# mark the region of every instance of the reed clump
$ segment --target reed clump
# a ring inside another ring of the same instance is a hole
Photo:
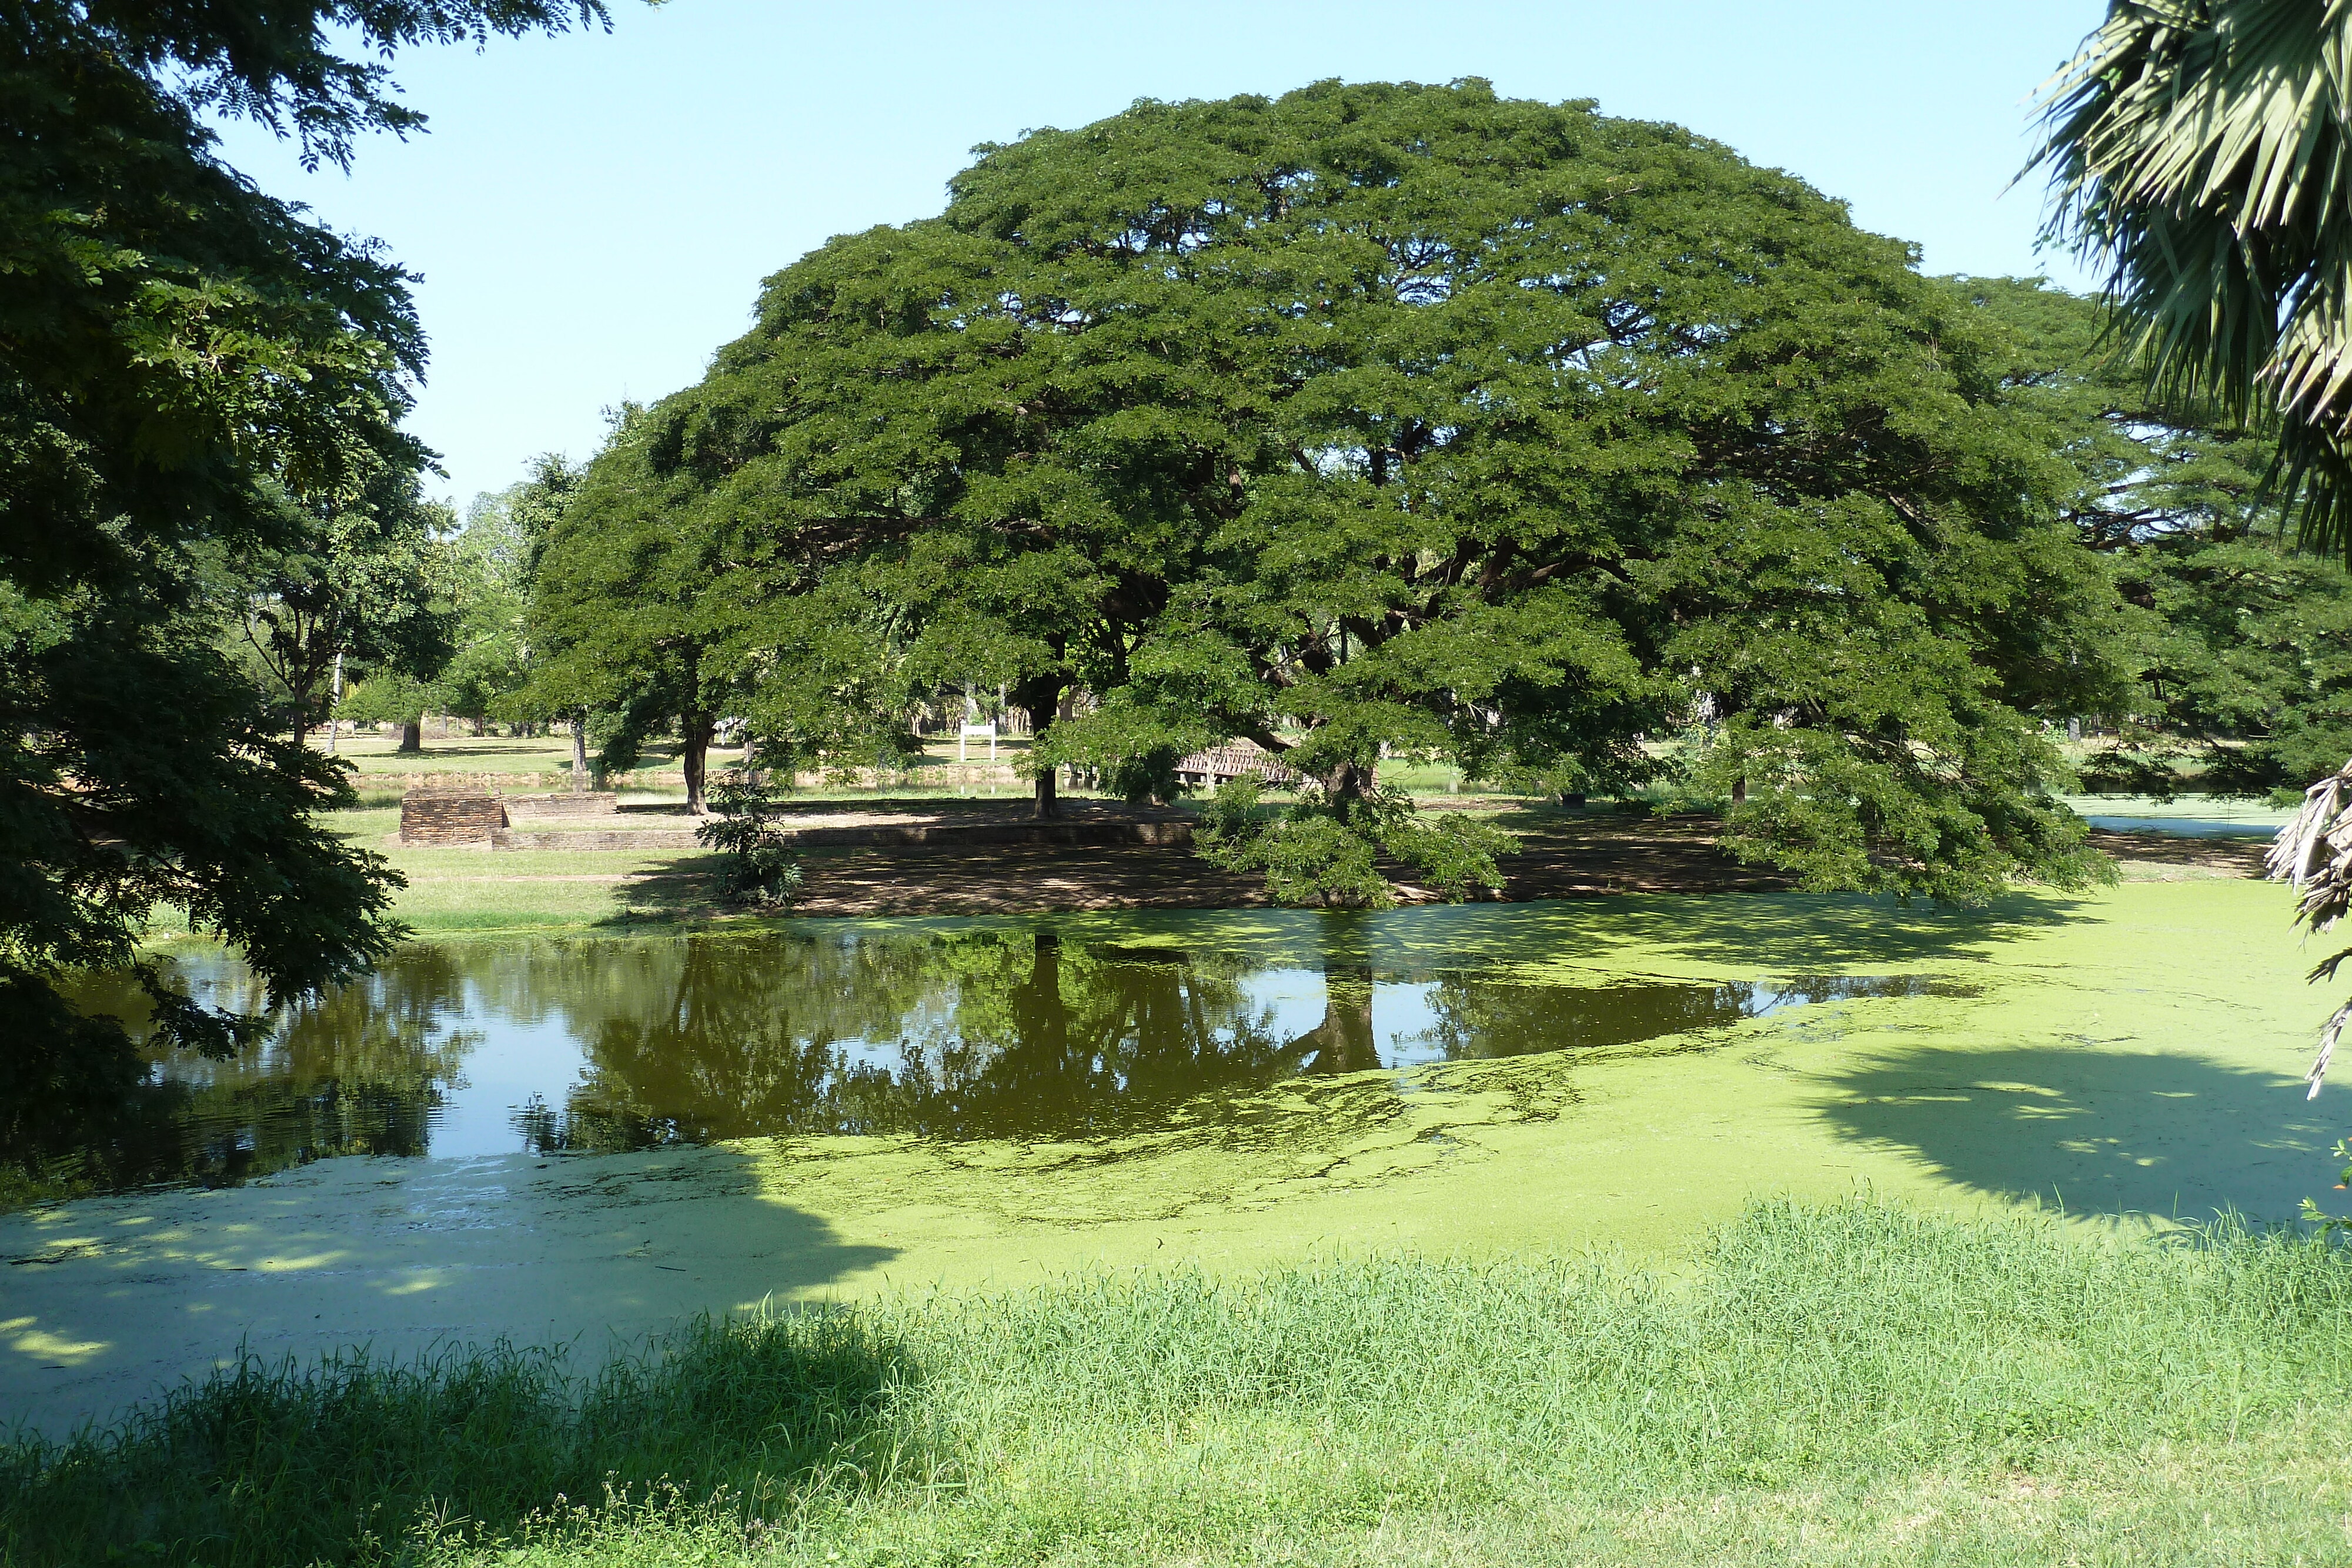
[[[1860,1204],[1758,1207],[1671,1278],[1605,1260],[1459,1262],[1407,1258],[1318,1262],[1232,1281],[1189,1271],[1082,1276],[1013,1294],[912,1300],[692,1328],[647,1355],[575,1377],[556,1356],[500,1347],[395,1365],[351,1358],[301,1370],[248,1366],[185,1391],[121,1428],[58,1447],[20,1445],[0,1460],[0,1537],[11,1563],[98,1560],[108,1551],[200,1563],[1088,1561],[2004,1561],[2279,1559],[2342,1550],[2352,1400],[2352,1258],[2341,1246],[2226,1226],[2168,1239],[2094,1240],[2036,1218],[1963,1221]]]

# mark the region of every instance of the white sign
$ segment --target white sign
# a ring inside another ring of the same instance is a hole
[[[989,744],[989,760],[992,765],[996,761],[996,746],[997,726],[993,721],[986,724],[965,723],[961,726],[959,739],[959,764],[968,761],[966,750],[967,742],[972,737],[985,736]]]

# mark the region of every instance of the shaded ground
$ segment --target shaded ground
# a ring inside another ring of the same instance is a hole
[[[921,846],[804,852],[801,862],[807,881],[794,913],[820,916],[961,915],[1099,909],[1255,907],[1268,903],[1259,876],[1222,872],[1181,847],[994,845],[965,848]],[[1507,901],[1642,893],[1771,892],[1787,890],[1790,878],[1737,863],[1716,849],[1711,818],[1518,811],[1496,819],[1520,835],[1520,852],[1502,859]],[[628,890],[635,904],[666,914],[685,914],[704,904],[709,860],[698,857],[654,872]],[[1416,902],[1407,867],[1383,868],[1404,887],[1404,902]]]
[[[2184,837],[2149,831],[2114,831],[2093,830],[2090,841],[2115,859],[2126,880],[2183,880],[2200,876],[2260,877],[2263,871],[2263,856],[2271,841],[2266,837]]]
[[[820,916],[961,915],[1138,908],[1258,907],[1268,903],[1259,877],[1221,872],[1182,847],[995,845],[812,851],[803,853],[806,886],[794,913]],[[1519,835],[1520,849],[1499,862],[1507,879],[1500,899],[1512,902],[1633,894],[1756,893],[1789,891],[1793,879],[1769,868],[1742,865],[1717,847],[1717,820],[1698,814],[1673,817],[1522,809],[1496,818]],[[2092,842],[2116,860],[2126,880],[2153,881],[2260,876],[2265,839],[2179,839],[2158,833],[2093,831]],[[709,857],[691,857],[654,871],[628,889],[633,904],[665,915],[692,913],[707,906]],[[1385,866],[1407,903],[1418,902],[1407,867]],[[1087,804],[1100,816],[1121,815],[1118,809]]]

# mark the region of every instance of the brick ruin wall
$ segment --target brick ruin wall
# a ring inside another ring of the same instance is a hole
[[[446,845],[488,843],[498,831],[508,825],[503,801],[491,794],[413,791],[403,796],[400,839],[404,844]]]

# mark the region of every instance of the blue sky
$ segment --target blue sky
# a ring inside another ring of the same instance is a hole
[[[803,5],[785,0],[612,0],[614,30],[404,55],[394,75],[432,125],[422,138],[364,143],[351,172],[303,173],[289,150],[247,127],[227,130],[228,157],[272,193],[306,203],[336,229],[377,236],[425,280],[417,293],[434,358],[411,427],[443,455],[450,476],[432,487],[457,497],[511,483],[538,451],[593,452],[607,403],[656,398],[698,378],[713,350],[745,329],[760,280],[833,235],[933,214],[972,144],[1103,118],[1135,101],[1279,92],[1318,78],[1444,80],[1485,76],[1508,97],[1598,99],[1603,113],[1678,122],[1848,202],[1863,226],[1920,243],[1931,272],[2042,273],[2075,287],[2090,283],[2066,256],[2036,256],[2042,193],[2038,181],[2002,193],[2031,151],[2031,98],[2105,13],[2100,0],[1802,0],[1776,6],[1661,0],[1640,4],[1122,4]]]

